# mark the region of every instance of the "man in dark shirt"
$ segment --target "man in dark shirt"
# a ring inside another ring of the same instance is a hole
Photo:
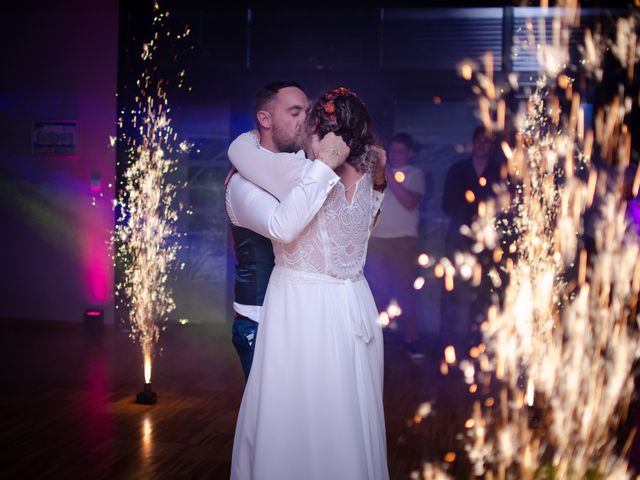
[[[473,241],[459,231],[463,225],[471,225],[478,212],[478,204],[493,196],[493,186],[500,181],[500,163],[495,160],[493,137],[480,125],[474,130],[471,157],[452,165],[447,173],[443,193],[442,210],[450,218],[445,243],[445,256],[453,261],[455,253],[469,251]],[[482,315],[488,304],[488,293],[485,288],[471,288],[466,282],[458,281],[453,291],[443,289],[441,303],[441,330],[443,344],[452,344],[466,348],[474,339],[474,331],[477,327],[478,315]]]

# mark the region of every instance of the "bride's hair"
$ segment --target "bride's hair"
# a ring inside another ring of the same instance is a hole
[[[323,93],[315,103],[308,118],[311,130],[315,129],[321,139],[330,132],[341,136],[350,149],[350,154],[346,161],[360,172],[371,171],[376,159],[374,155],[369,155],[370,147],[376,143],[372,130],[372,121],[363,101],[354,93],[344,87],[339,87],[330,91]]]

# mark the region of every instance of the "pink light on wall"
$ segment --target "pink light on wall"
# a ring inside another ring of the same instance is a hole
[[[82,244],[83,252],[82,259],[86,288],[87,304],[99,307],[111,302],[113,295],[113,266],[109,247],[110,235],[113,228],[113,213],[111,207],[113,201],[112,192],[104,192],[92,206],[88,201],[80,218],[80,229],[83,233],[84,238]]]
[[[109,274],[108,269],[104,262],[100,259],[94,258],[88,266],[88,271],[87,271],[90,300],[94,303],[102,304],[109,299],[109,295],[108,278]],[[107,251],[103,253],[107,256]]]

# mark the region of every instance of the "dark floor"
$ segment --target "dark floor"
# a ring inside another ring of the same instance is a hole
[[[158,393],[158,403],[152,407],[134,403],[135,394],[142,389],[142,370],[139,349],[126,335],[106,328],[102,336],[86,335],[80,323],[0,322],[0,376],[3,392],[0,396],[0,479],[228,479],[235,422],[244,384],[239,362],[230,343],[230,324],[173,326],[161,336],[162,354],[154,361],[153,388]],[[457,451],[457,460],[450,465],[451,473],[457,478],[469,478],[459,434],[468,415],[469,395],[460,375],[440,376],[436,352],[429,355],[421,365],[412,363],[398,338],[389,331],[385,339],[385,410],[387,426],[389,468],[392,479],[408,478],[425,460],[440,462],[448,451]],[[412,420],[419,404],[432,401],[436,413],[417,424]]]

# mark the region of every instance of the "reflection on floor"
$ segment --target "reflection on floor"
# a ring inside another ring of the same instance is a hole
[[[235,422],[244,384],[240,366],[230,342],[230,324],[174,326],[162,334],[162,353],[154,362],[152,385],[158,396],[158,403],[150,407],[134,403],[135,394],[142,390],[142,368],[139,350],[125,334],[106,328],[102,336],[88,335],[78,323],[0,322],[3,331],[0,338],[2,393],[0,397],[0,443],[4,461],[0,463],[0,478],[93,479],[228,479]],[[385,406],[388,442],[389,470],[392,479],[410,478],[411,472],[419,470],[423,460],[437,462],[457,457],[449,466],[454,478],[470,478],[461,440],[472,399],[460,374],[441,375],[436,351],[425,346],[428,355],[421,364],[413,364],[397,336],[388,331],[385,338]],[[432,401],[433,413],[417,424],[414,418],[417,408],[425,401]]]

